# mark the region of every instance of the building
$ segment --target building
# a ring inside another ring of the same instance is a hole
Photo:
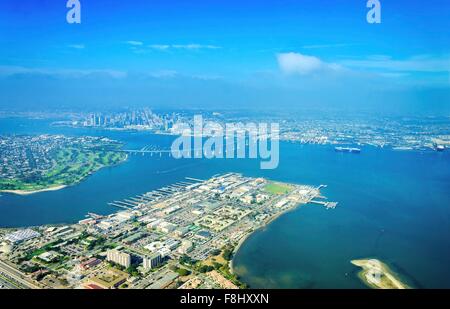
[[[131,256],[128,254],[114,249],[112,250],[108,250],[107,253],[107,261],[110,261],[125,267],[126,268],[130,267],[131,263]]]
[[[183,241],[181,247],[177,249],[180,254],[186,254],[193,250],[193,242],[188,240],[184,240],[186,241]]]
[[[206,230],[201,230],[199,231],[195,234],[196,239],[197,238],[203,240],[207,240],[212,237],[211,233]]]
[[[180,241],[178,240],[173,239],[169,239],[164,242],[163,247],[167,248],[171,251],[178,247],[180,245]]]
[[[38,254],[38,258],[43,261],[49,263],[53,262],[58,259],[61,255],[54,251],[48,251],[43,253],[39,255]]]
[[[86,270],[96,266],[97,265],[101,263],[101,260],[100,260],[96,258],[91,258],[86,261],[80,264],[80,267],[84,270]]]
[[[162,258],[160,253],[154,253],[153,255],[147,256],[143,258],[143,265],[145,269],[152,269],[157,267],[161,265],[162,263]]]
[[[117,288],[121,285],[126,282],[126,281],[129,276],[127,273],[120,271],[116,269],[108,269],[98,274],[88,282],[85,286],[85,288],[90,289],[99,289],[97,288],[106,289],[110,289]]]
[[[169,222],[163,222],[158,225],[157,230],[158,230],[164,233],[169,233],[175,230],[177,226],[176,225]]]
[[[132,212],[128,211],[122,211],[124,212],[119,212],[116,214],[116,218],[120,221],[126,221],[134,219],[136,217]]]
[[[9,234],[4,237],[4,239],[14,245],[24,241],[32,239],[40,236],[41,235],[37,232],[31,229],[26,229],[24,230],[19,230],[15,232]]]
[[[252,204],[254,202],[254,198],[253,196],[249,194],[250,195],[246,195],[240,198],[241,201],[246,204]]]

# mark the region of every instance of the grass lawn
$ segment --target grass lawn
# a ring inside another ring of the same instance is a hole
[[[54,166],[40,177],[32,180],[22,179],[0,179],[0,190],[16,190],[31,191],[44,189],[59,185],[71,185],[79,182],[92,173],[105,166],[115,165],[125,160],[126,154],[105,150],[89,149],[68,148],[59,150],[54,156],[55,160]]]
[[[282,195],[290,192],[291,190],[292,192],[292,188],[291,186],[287,184],[277,183],[270,183],[265,186],[264,191],[273,194],[278,195]]]

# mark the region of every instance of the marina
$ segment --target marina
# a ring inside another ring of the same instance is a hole
[[[140,195],[136,195],[135,197],[131,197],[118,201],[109,202],[108,205],[128,210],[135,210],[149,205],[157,202],[161,199],[173,194],[180,193],[184,192],[193,188],[204,182],[204,180],[202,180],[190,177],[185,177],[186,181],[180,181],[165,187],[151,191],[145,193]]]

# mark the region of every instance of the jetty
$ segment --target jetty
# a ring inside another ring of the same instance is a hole
[[[321,205],[327,208],[328,209],[332,209],[336,208],[336,207],[338,203],[336,202],[320,201],[315,200],[311,200],[309,203]]]

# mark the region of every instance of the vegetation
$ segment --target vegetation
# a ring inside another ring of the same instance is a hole
[[[34,264],[32,265],[24,265],[20,267],[22,268],[20,268],[23,272],[28,273],[32,273],[40,270],[43,268],[39,265]]]
[[[181,264],[183,264],[187,266],[192,266],[196,264],[197,262],[197,261],[186,255],[182,255],[179,260]]]
[[[32,259],[36,256],[38,256],[46,252],[51,250],[58,251],[57,249],[53,248],[55,246],[61,243],[63,241],[61,240],[57,240],[57,241],[47,244],[40,248],[33,251],[28,251],[24,256],[19,259],[19,262],[28,261]]]
[[[233,256],[233,252],[230,248],[226,248],[223,250],[222,257],[227,261],[231,261],[231,260]]]
[[[68,148],[60,149],[53,154],[53,168],[38,175],[34,174],[23,179],[0,179],[0,190],[36,191],[61,186],[72,185],[78,183],[88,176],[97,171],[103,167],[115,165],[122,162],[126,159],[126,153],[118,152],[113,149],[72,147]]]
[[[139,271],[138,270],[136,265],[132,265],[126,269],[126,272],[132,276],[135,277],[139,277],[140,275]]]
[[[237,286],[243,290],[249,287],[244,283],[240,282],[239,277],[235,274],[231,273],[230,266],[229,260],[230,262],[233,257],[233,246],[227,245],[219,251],[218,255],[212,256],[208,259],[202,262],[197,262],[194,268],[197,272],[204,273],[209,272],[215,270],[221,274],[227,279]]]
[[[264,189],[265,191],[271,194],[277,195],[281,195],[289,193],[291,190],[292,192],[292,188],[290,185],[281,183],[270,183],[266,185]]]
[[[171,270],[177,272],[180,276],[184,277],[182,276],[187,276],[191,274],[191,270],[190,272],[189,270],[184,268],[180,268],[174,265],[170,267]]]
[[[214,249],[210,252],[212,256],[218,256],[221,252],[221,250],[219,249]]]
[[[206,273],[211,271],[214,270],[214,267],[209,265],[198,264],[196,268],[200,273]]]

